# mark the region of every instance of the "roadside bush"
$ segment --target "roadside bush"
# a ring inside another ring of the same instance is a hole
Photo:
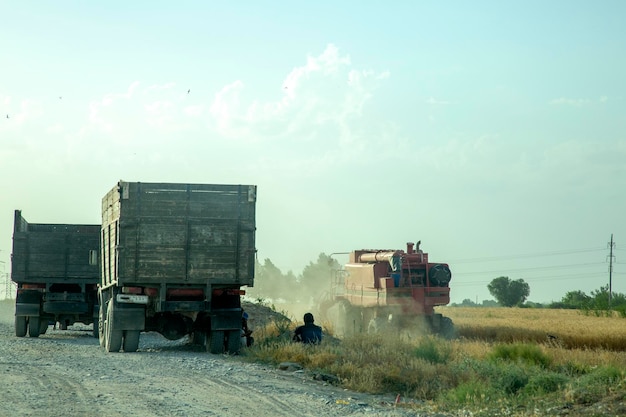
[[[433,337],[429,337],[423,339],[415,349],[414,352],[415,357],[420,358],[434,364],[446,364],[450,359],[452,351],[450,344],[440,339],[436,339]]]
[[[524,392],[535,395],[538,394],[545,394],[555,392],[559,390],[569,382],[569,378],[562,374],[551,372],[541,372],[531,376],[528,381],[524,389]]]
[[[543,352],[539,346],[531,344],[515,343],[513,344],[500,344],[495,346],[491,355],[491,359],[500,359],[512,362],[522,362],[528,364],[536,365],[545,368],[549,367],[551,361],[549,357]]]
[[[439,399],[448,406],[468,406],[466,405],[480,406],[484,404],[491,404],[502,398],[502,394],[493,388],[491,385],[484,381],[478,380],[471,380],[463,383],[441,395]]]
[[[617,385],[619,383],[624,383],[626,378],[625,371],[622,370],[614,366],[603,366],[597,368],[582,378],[581,379],[581,383],[596,384]]]
[[[493,382],[494,388],[503,390],[507,394],[516,394],[528,384],[529,378],[525,370],[518,366],[513,364],[504,364],[504,363],[497,367],[497,371],[492,380]]]

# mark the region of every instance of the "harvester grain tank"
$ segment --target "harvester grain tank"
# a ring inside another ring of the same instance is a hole
[[[214,353],[239,352],[242,317],[240,296],[244,294],[243,286],[252,286],[254,279],[256,185],[146,183],[121,181],[102,199],[102,267],[100,289],[100,343],[109,352],[137,350],[141,332],[156,331],[172,341],[190,335],[196,343],[205,344],[208,351]]]

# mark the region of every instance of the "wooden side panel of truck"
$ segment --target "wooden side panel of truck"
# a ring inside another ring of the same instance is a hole
[[[255,213],[256,187],[238,185],[166,184],[122,182],[103,198],[102,248],[103,252],[102,273],[104,287],[113,284],[128,285],[135,283],[200,283],[213,282],[220,285],[252,285],[254,276],[255,242]]]
[[[27,326],[31,337],[35,337],[45,330],[49,321],[59,322],[61,329],[76,322],[91,324],[94,319],[94,308],[97,308],[97,286],[100,280],[99,273],[99,248],[100,225],[53,224],[29,223],[22,216],[20,210],[15,210],[11,277],[18,285],[16,303],[16,335],[25,336]]]

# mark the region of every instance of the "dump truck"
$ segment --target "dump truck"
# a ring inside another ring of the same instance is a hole
[[[94,323],[93,336],[98,337],[98,284],[100,280],[99,271],[100,224],[56,224],[30,223],[23,218],[20,210],[15,210],[12,254],[11,259],[11,278],[17,285],[15,312],[15,333],[17,337],[31,336],[36,337],[46,332],[50,324],[58,324],[61,330],[66,330],[68,326],[78,322],[88,325]]]
[[[446,305],[450,302],[450,288],[451,272],[447,263],[429,263],[428,254],[419,249],[420,243],[408,242],[405,250],[383,249],[363,249],[350,252],[348,261],[342,269],[333,274],[330,295],[320,306],[323,316],[334,325],[336,333],[344,336],[360,332],[376,333],[388,329],[421,329],[448,337],[454,336],[454,328],[451,320],[434,311],[434,307]]]
[[[132,352],[138,349],[141,332],[158,332],[171,341],[187,336],[194,342],[203,344],[210,353],[237,353],[241,346],[242,315],[241,296],[245,294],[245,287],[252,287],[254,283],[255,250],[255,223],[256,185],[245,185],[120,182],[102,198],[101,267],[99,329],[100,343],[107,352]]]

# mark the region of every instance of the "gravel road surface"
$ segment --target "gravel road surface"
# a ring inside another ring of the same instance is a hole
[[[105,353],[91,334],[91,326],[76,325],[65,331],[55,330],[51,325],[45,334],[37,338],[16,338],[14,331],[14,306],[11,300],[0,301],[0,378],[2,382],[0,393],[0,416],[7,416],[234,416],[312,416],[319,417],[342,416],[427,416],[412,410],[393,406],[393,398],[389,396],[373,396],[351,392],[313,379],[306,371],[285,371],[269,366],[246,362],[240,357],[209,354],[183,340],[172,342],[155,333],[142,333],[138,353]]]

